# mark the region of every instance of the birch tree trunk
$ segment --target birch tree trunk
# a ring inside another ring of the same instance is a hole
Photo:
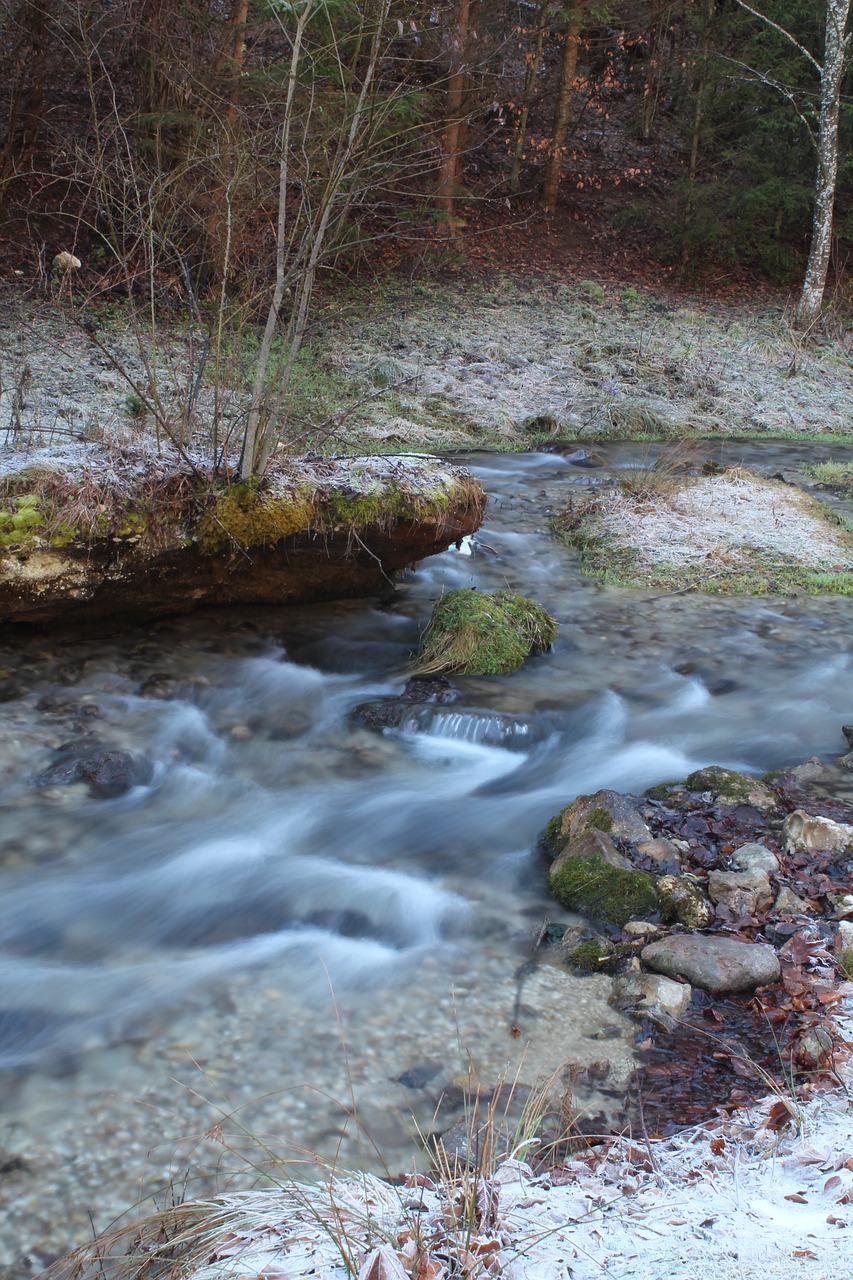
[[[846,68],[851,38],[847,31],[852,0],[827,0],[826,33],[820,80],[820,113],[817,143],[817,169],[811,243],[806,273],[796,312],[796,327],[807,328],[818,318],[822,304],[831,251],[834,205],[838,165],[838,139],[841,85]]]
[[[563,163],[574,80],[576,74],[581,28],[586,0],[576,0],[574,6],[566,11],[568,23],[562,61],[556,106],[548,159],[542,186],[541,207],[545,212],[552,212],[556,205]]]

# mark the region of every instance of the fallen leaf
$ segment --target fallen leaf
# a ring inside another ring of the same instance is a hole
[[[785,1200],[801,1204],[807,1204],[808,1202],[806,1198],[800,1193],[792,1193],[784,1196]]]

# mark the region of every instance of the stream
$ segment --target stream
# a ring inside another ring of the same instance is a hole
[[[15,1278],[31,1274],[189,1166],[188,1195],[248,1181],[269,1150],[311,1176],[314,1152],[335,1163],[397,1174],[412,1167],[418,1136],[459,1118],[465,1089],[539,1080],[565,1065],[607,1064],[582,1099],[591,1116],[614,1115],[633,1064],[634,1025],[608,1005],[609,980],[530,961],[542,921],[572,919],[549,900],[537,833],[576,794],[606,787],[635,792],[708,763],[756,772],[844,750],[840,722],[853,719],[852,599],[667,597],[602,587],[580,575],[574,554],[550,538],[547,518],[568,491],[601,475],[555,453],[465,456],[491,497],[480,534],[403,578],[390,602],[210,612],[74,639],[39,634],[0,645],[0,771],[0,1262]],[[560,622],[557,645],[509,678],[458,678],[456,702],[413,705],[395,729],[370,727],[355,710],[402,694],[409,660],[437,595],[464,586],[518,590],[543,604]],[[136,786],[118,797],[93,797],[84,782],[59,782],[49,770],[62,753],[89,747],[130,752],[147,763]],[[772,472],[846,453],[836,446],[760,443],[728,446],[725,459]],[[640,460],[642,445],[606,445],[613,468]]]

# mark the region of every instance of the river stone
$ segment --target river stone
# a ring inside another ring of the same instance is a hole
[[[785,847],[788,852],[796,852],[817,850],[841,853],[853,848],[853,826],[838,823],[826,817],[809,815],[805,810],[796,810],[787,817],[783,825],[782,834]]]
[[[773,900],[773,896],[768,875],[765,871],[749,872],[727,872],[711,871],[708,877],[708,892],[712,901],[733,917],[752,916],[770,906]]]
[[[114,798],[131,790],[134,786],[149,783],[153,775],[153,766],[147,758],[120,751],[106,751],[88,755],[77,755],[72,751],[57,761],[39,780],[42,784],[53,785],[60,783],[86,782],[92,795],[104,799]]]
[[[779,915],[795,915],[808,913],[812,910],[807,902],[796,894],[790,887],[784,885],[780,888],[773,906],[773,913]]]
[[[633,1017],[639,1020],[646,1018],[666,1030],[671,1030],[687,1011],[692,997],[692,991],[690,985],[660,975],[637,972],[631,972],[614,979],[610,1001],[614,1007],[627,1012]]]
[[[638,855],[654,863],[657,871],[674,872],[680,869],[681,862],[679,851],[670,839],[663,837],[657,837],[647,840],[638,841],[636,845]]]
[[[713,916],[711,908],[695,881],[686,876],[676,875],[668,875],[658,879],[657,888],[662,918],[666,922],[676,922],[688,928],[694,929],[707,927]]]
[[[763,845],[756,843],[748,843],[737,848],[731,856],[732,865],[736,871],[752,873],[763,872],[772,875],[777,875],[779,868],[779,860],[772,852]]]
[[[683,976],[696,986],[709,991],[734,992],[748,990],[779,980],[780,966],[775,952],[771,947],[718,935],[680,934],[651,943],[642,950],[641,957],[650,970],[672,977]]]
[[[559,835],[563,841],[570,841],[589,831],[605,832],[614,838],[635,842],[650,841],[652,833],[637,811],[636,803],[620,793],[605,788],[591,795],[581,795],[563,812]]]
[[[615,842],[607,833],[596,830],[587,831],[578,838],[570,841],[562,850],[552,864],[551,874],[558,872],[569,858],[599,855],[608,865],[622,869],[630,869],[632,865],[628,859],[620,853]]]
[[[709,792],[717,803],[732,805],[749,805],[764,814],[778,807],[778,800],[773,790],[759,779],[746,774],[716,766],[711,766],[692,772],[684,782],[690,791]]]

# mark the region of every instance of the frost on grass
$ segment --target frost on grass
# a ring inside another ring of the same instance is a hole
[[[579,548],[587,571],[626,584],[732,591],[838,591],[848,594],[853,588],[853,534],[833,522],[827,510],[811,496],[798,489],[735,469],[718,476],[686,479],[681,482],[637,488],[627,484],[569,505],[557,520],[558,531]]]

